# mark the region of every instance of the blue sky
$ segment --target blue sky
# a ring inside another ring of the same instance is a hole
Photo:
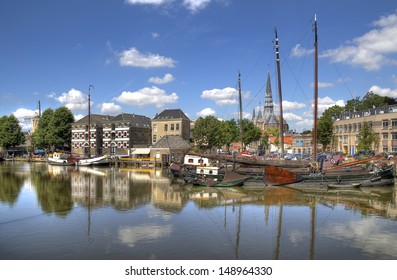
[[[238,71],[241,75],[244,117],[250,118],[254,109],[264,104],[266,77],[270,72],[275,110],[279,105],[274,44],[274,28],[278,31],[281,61],[281,74],[284,116],[291,128],[299,132],[312,127],[312,116],[314,67],[312,26],[315,13],[318,20],[319,48],[319,113],[333,104],[343,105],[347,100],[363,96],[369,91],[397,98],[397,2],[386,0],[339,1],[297,0],[73,0],[64,1],[44,0],[38,1],[21,0],[17,1],[0,1],[0,116],[13,114],[21,120],[24,130],[29,130],[30,123],[22,120],[33,116],[39,100],[42,110],[67,106],[78,119],[87,114],[87,92],[91,84],[92,113],[115,115],[122,112],[145,115],[151,118],[165,109],[181,108],[192,120],[209,114],[224,119],[238,118]]]

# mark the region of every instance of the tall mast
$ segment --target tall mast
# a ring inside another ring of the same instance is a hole
[[[91,145],[90,141],[91,135],[90,128],[91,130],[91,118],[90,101],[90,88],[94,86],[90,85],[89,84],[88,95],[88,158],[92,157],[91,156]]]
[[[242,119],[243,121],[242,114],[242,104],[241,89],[241,85],[240,72],[238,72],[238,84],[239,102],[239,112],[240,130],[240,137],[241,147],[241,151],[243,151],[243,126]]]
[[[316,161],[317,159],[317,120],[318,100],[318,45],[317,24],[317,18],[315,14],[314,26],[315,38],[314,42],[315,54],[315,58],[314,89],[314,114],[313,118],[314,122],[313,131],[313,160]]]
[[[277,29],[275,29],[275,38],[276,58],[277,70],[278,82],[279,100],[280,106],[279,104],[280,112],[280,118],[279,123],[280,135],[281,155],[282,157],[284,154],[284,130],[283,123],[284,125],[283,116],[282,97],[281,77],[280,68],[279,48],[278,42],[278,38]]]

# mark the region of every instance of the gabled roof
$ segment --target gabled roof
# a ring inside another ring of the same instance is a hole
[[[150,118],[142,115],[132,114],[121,113],[113,118],[113,119],[110,120],[113,122],[129,122],[131,126],[140,127],[149,127],[151,126],[151,122]]]
[[[172,135],[167,135],[163,137],[152,147],[155,148],[160,148],[179,149],[191,149],[191,145],[185,140],[180,136]]]
[[[190,120],[183,112],[181,109],[167,109],[155,116],[153,120],[170,119],[181,119]]]
[[[91,123],[98,123],[102,124],[112,122],[126,122],[130,124],[130,126],[137,127],[146,127],[150,128],[151,126],[151,119],[148,117],[140,115],[134,114],[128,114],[122,113],[116,116],[103,115],[95,114],[91,114]],[[88,115],[75,122],[74,124],[88,124]]]
[[[114,116],[105,115],[95,114],[91,114],[91,123],[104,123],[110,121]],[[87,124],[88,122],[88,116],[89,115],[85,116],[79,120],[74,123],[76,124]]]

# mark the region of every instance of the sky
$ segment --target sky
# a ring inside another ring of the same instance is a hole
[[[143,115],[153,118],[165,109],[180,109],[192,120],[210,115],[225,120],[239,118],[238,77],[240,72],[243,114],[247,119],[264,104],[267,74],[270,74],[275,110],[278,114],[280,89],[282,94],[283,115],[292,130],[299,132],[313,127],[314,65],[314,42],[313,23],[316,15],[318,28],[319,72],[319,116],[327,108],[336,104],[342,106],[349,100],[363,97],[370,91],[384,96],[397,97],[397,2],[388,0],[336,0],[330,1],[308,0],[99,0],[37,1],[25,0],[0,2],[0,116],[15,114],[25,132],[31,129],[29,118],[34,117],[40,101],[42,111],[48,108],[56,109],[64,105],[71,110],[77,120],[88,114],[88,92],[91,97],[91,112],[97,114],[116,115],[123,112]],[[278,87],[275,53],[275,29],[279,39],[281,89]]]

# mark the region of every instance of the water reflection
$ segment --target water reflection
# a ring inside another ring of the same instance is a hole
[[[41,164],[5,163],[0,165],[0,210],[5,214],[0,216],[1,253],[0,258],[46,258],[117,259],[143,259],[147,258],[168,259],[374,259],[397,259],[397,245],[393,242],[397,237],[397,226],[396,187],[369,188],[353,190],[293,189],[277,187],[267,187],[261,190],[249,191],[242,188],[198,188],[171,179],[164,175],[164,170],[141,170],[122,168],[65,167]],[[24,228],[29,228],[29,236],[22,232]]]

